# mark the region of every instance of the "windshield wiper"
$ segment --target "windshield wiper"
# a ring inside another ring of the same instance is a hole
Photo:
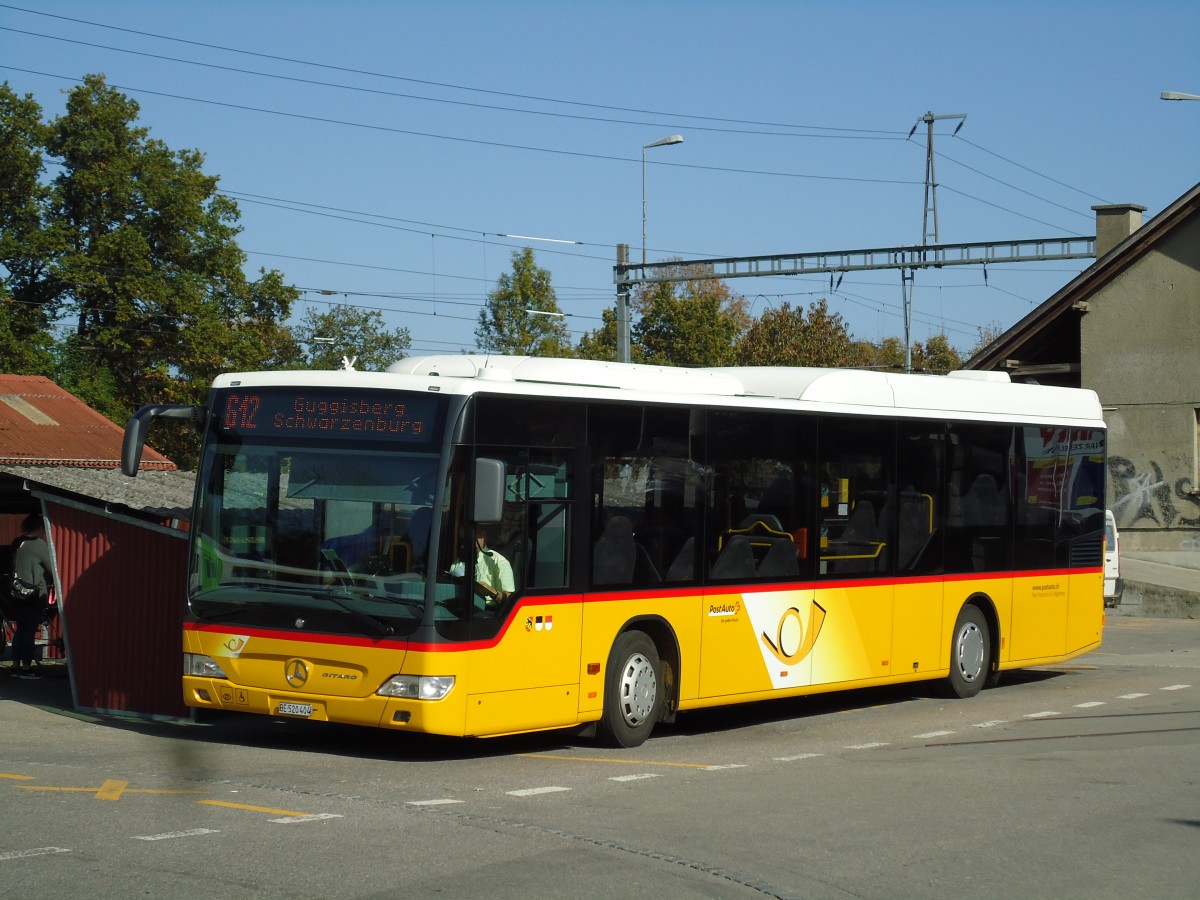
[[[330,600],[357,619],[375,630],[380,634],[385,636],[394,634],[394,627],[360,610],[348,603],[346,599],[360,599],[357,595],[347,592],[341,594],[333,592],[328,593],[313,593],[309,595],[316,599],[326,599]]]

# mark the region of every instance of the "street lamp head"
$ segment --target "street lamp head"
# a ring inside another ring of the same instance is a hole
[[[1166,100],[1173,100],[1177,101],[1188,100],[1200,100],[1200,95],[1173,91],[1163,91],[1161,94],[1161,99]]]
[[[648,149],[658,147],[683,143],[684,139],[682,135],[678,134],[674,134],[644,145],[642,149]]]

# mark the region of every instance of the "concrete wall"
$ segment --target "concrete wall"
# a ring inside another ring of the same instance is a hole
[[[1198,480],[1198,414],[1200,398],[1200,216],[1193,215],[1145,255],[1088,299],[1088,311],[1081,321],[1081,384],[1098,392],[1110,428],[1108,502],[1122,530],[1122,549],[1128,552],[1169,552],[1200,556],[1200,484]]]

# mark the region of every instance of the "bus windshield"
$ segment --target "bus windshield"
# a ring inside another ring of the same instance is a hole
[[[438,454],[389,445],[352,448],[343,443],[310,442],[303,448],[285,444],[217,440],[209,445],[197,504],[189,586],[189,606],[198,619],[325,632],[382,636],[410,634],[421,621]]]

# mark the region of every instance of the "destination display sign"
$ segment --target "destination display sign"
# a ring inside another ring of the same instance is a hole
[[[417,443],[434,441],[441,404],[440,398],[421,395],[319,388],[263,388],[220,391],[214,399],[213,409],[219,430],[227,434],[262,437],[290,436],[316,438],[373,438]]]

